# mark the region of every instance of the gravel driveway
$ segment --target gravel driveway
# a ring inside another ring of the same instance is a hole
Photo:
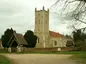
[[[70,55],[56,54],[55,54],[5,54],[5,56],[6,56],[12,60],[13,64],[77,64],[72,60],[68,58],[72,55]]]

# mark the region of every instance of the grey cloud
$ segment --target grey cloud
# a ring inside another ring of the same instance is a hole
[[[33,18],[32,18],[32,11],[30,10],[30,8],[23,4],[23,2],[21,2],[19,0],[0,0],[0,30],[2,30],[2,31],[0,31],[0,35],[2,35],[7,28],[11,28],[11,27],[14,28],[14,30],[18,31],[19,30],[20,33],[22,33],[23,31],[27,31],[23,28],[30,27],[32,29],[31,27],[32,27],[33,24],[33,22],[32,22]],[[24,1],[24,0],[21,1]],[[29,12],[30,12],[30,13]],[[30,23],[29,23],[30,22]],[[32,22],[32,23],[31,22]],[[29,25],[28,25],[29,24]]]
[[[0,33],[0,37],[2,35],[7,28],[11,28],[11,27],[15,30],[20,33],[21,33],[25,34],[23,33],[27,31],[25,30],[34,30],[34,20],[35,22],[34,17],[34,8],[37,7],[37,9],[40,8],[42,9],[43,4],[45,7],[45,8],[49,8],[53,3],[55,0],[50,0],[52,1],[48,0],[30,0],[32,1],[28,0],[0,0],[0,31],[1,29]],[[58,22],[56,22],[60,20],[57,20],[51,16],[50,19],[50,29],[55,31],[57,29],[57,31],[62,31],[58,29],[60,28],[56,28],[57,27],[61,25],[59,24],[58,26]]]

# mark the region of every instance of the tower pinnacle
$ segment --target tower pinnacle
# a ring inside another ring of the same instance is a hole
[[[43,5],[43,9],[44,11],[44,7]]]

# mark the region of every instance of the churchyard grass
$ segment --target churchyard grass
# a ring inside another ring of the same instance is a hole
[[[16,54],[70,54],[74,55],[81,54],[85,54],[86,52],[86,51],[63,51],[59,52],[21,52]]]
[[[10,60],[6,57],[2,55],[0,55],[0,64],[12,64]]]
[[[76,63],[79,64],[86,64],[86,51],[82,51],[76,54],[72,54],[74,55],[71,57],[73,60],[76,60]]]

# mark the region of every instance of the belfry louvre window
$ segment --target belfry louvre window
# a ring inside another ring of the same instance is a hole
[[[40,25],[40,18],[38,22]]]

